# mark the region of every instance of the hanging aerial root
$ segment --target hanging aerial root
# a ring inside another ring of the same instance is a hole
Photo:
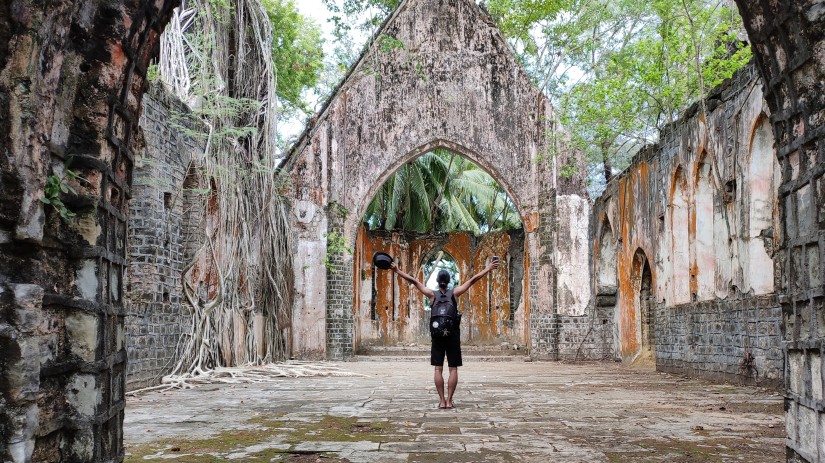
[[[333,363],[321,362],[316,363],[293,361],[261,365],[249,365],[237,367],[219,367],[212,369],[176,375],[170,375],[163,377],[162,384],[128,392],[126,396],[134,396],[153,391],[160,392],[178,389],[190,389],[198,386],[212,384],[243,384],[264,383],[286,378],[323,377],[351,377],[364,375],[351,372],[342,369]]]

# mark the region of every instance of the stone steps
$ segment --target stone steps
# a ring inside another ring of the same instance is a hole
[[[430,356],[429,352],[425,355],[407,356],[396,355],[390,356],[368,355],[355,355],[352,361],[363,362],[430,362]],[[530,361],[530,357],[526,355],[516,356],[494,356],[472,355],[466,355],[462,354],[462,359],[463,363],[511,362],[526,362]]]
[[[413,345],[411,346],[368,346],[359,348],[353,360],[369,362],[429,362],[430,356],[430,345]],[[481,346],[467,345],[462,347],[462,359],[466,362],[504,362],[517,361],[522,362],[530,360],[525,348],[515,349],[496,346]]]

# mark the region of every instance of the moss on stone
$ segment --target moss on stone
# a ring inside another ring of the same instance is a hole
[[[289,456],[296,444],[311,442],[401,442],[413,440],[411,436],[398,432],[399,426],[385,422],[366,422],[354,417],[341,417],[326,415],[315,421],[308,422],[284,419],[279,415],[259,415],[247,421],[248,428],[240,429],[229,429],[213,437],[198,439],[165,439],[127,449],[126,463],[167,460],[170,455],[179,455],[182,461],[196,463],[221,461],[230,453],[245,452],[244,461],[268,461],[281,455]],[[278,447],[246,452],[245,448],[270,443]],[[281,448],[283,444],[289,445],[288,449]]]

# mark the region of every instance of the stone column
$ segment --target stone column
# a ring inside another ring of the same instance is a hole
[[[821,263],[825,245],[821,231],[825,222],[825,126],[823,88],[825,77],[825,8],[820,1],[776,1],[736,0],[743,18],[764,85],[765,98],[771,110],[771,118],[782,174],[779,203],[782,224],[775,285],[783,313],[783,333],[785,349],[787,460],[812,462],[825,460],[825,414],[823,341],[825,337],[825,280]]]
[[[18,462],[38,461],[121,462],[124,456],[122,438],[126,352],[123,315],[123,285],[126,263],[126,224],[137,126],[147,67],[175,1],[101,0],[43,2],[31,0],[16,0],[0,8],[0,113],[8,116],[0,119],[0,254],[0,348],[4,356],[0,384],[0,460]],[[68,169],[80,176],[77,180],[68,174]]]

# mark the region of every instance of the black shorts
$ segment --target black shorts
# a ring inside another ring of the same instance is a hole
[[[446,355],[449,367],[458,367],[462,366],[462,362],[460,342],[460,333],[445,338],[441,337],[436,337],[432,338],[431,357],[431,365],[436,366],[443,367],[445,354]]]

